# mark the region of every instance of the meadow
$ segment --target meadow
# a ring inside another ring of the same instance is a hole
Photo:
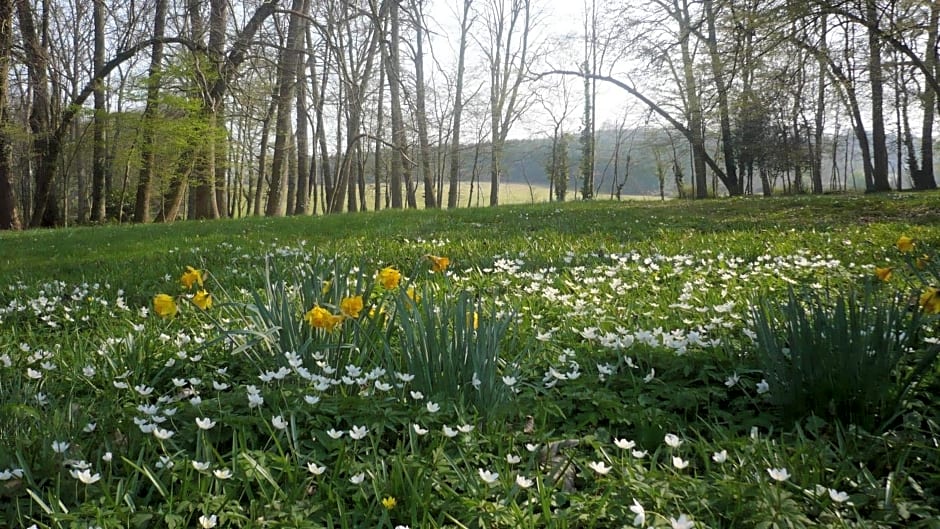
[[[550,203],[448,211],[410,211],[0,233],[0,526],[48,528],[252,527],[265,528],[611,528],[940,527],[940,362],[940,264],[940,193],[745,199]]]

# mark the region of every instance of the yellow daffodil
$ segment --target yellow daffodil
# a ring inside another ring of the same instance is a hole
[[[358,295],[356,296],[346,297],[341,300],[340,307],[341,313],[346,316],[353,319],[357,319],[364,307],[362,295]]]
[[[377,277],[378,282],[385,288],[390,290],[397,288],[401,279],[401,273],[393,267],[389,266],[389,267],[384,268],[378,272]]]
[[[479,316],[478,312],[475,311],[471,314],[473,315],[469,314],[467,316],[467,322],[469,325],[472,321],[473,329],[477,331],[479,324]]]
[[[388,510],[393,509],[397,504],[397,500],[393,497],[389,496],[381,500],[382,505]]]
[[[449,267],[450,261],[448,257],[430,255],[430,254],[425,257],[430,261],[431,265],[431,270],[434,272],[443,272]]]
[[[875,274],[878,279],[885,282],[889,281],[892,275],[892,267],[879,267],[875,266]]]
[[[896,245],[899,251],[906,253],[913,251],[914,247],[914,241],[909,237],[905,235],[901,235],[897,241]]]
[[[919,302],[925,313],[932,314],[940,314],[940,291],[934,287],[927,287],[926,291],[920,296]]]
[[[166,294],[157,294],[153,300],[153,305],[154,313],[163,318],[170,318],[176,315],[177,311],[177,306],[173,297]]]
[[[317,305],[315,306],[306,313],[304,317],[305,321],[312,327],[330,331],[336,328],[342,321],[342,316],[333,314],[328,310]]]
[[[322,282],[321,295],[326,296],[329,292],[331,288],[333,282],[329,280]]]
[[[192,302],[202,310],[206,310],[212,307],[213,302],[212,295],[205,290],[200,290],[192,296]]]
[[[930,261],[930,257],[925,254],[915,259],[915,265],[918,270],[922,270],[926,268],[926,267]]]
[[[187,266],[185,271],[180,278],[180,282],[185,289],[190,289],[197,284],[201,287],[203,286],[203,272],[190,266]]]
[[[421,299],[421,295],[417,292],[414,286],[410,286],[406,291],[406,295],[415,303],[419,303]]]

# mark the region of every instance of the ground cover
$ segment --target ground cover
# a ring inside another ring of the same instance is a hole
[[[936,193],[704,201],[545,204],[458,211],[388,212],[318,218],[256,219],[128,227],[97,227],[0,235],[0,519],[19,527],[937,527],[940,467],[937,363],[920,366],[935,351],[938,329],[928,286],[937,282],[933,248],[940,247],[940,221]],[[831,300],[852,293],[866,305],[839,326],[810,317],[804,334],[786,328],[817,295],[824,315],[833,316]],[[862,363],[890,356],[897,359],[866,379],[855,372],[834,393],[812,392],[810,407],[793,414],[793,401],[851,371],[830,358]],[[805,366],[795,375],[796,357],[829,368],[821,379]],[[892,326],[877,332],[882,312]]]

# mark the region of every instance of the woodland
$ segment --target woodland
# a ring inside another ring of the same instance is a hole
[[[303,215],[399,208],[455,208],[476,203],[501,204],[501,184],[512,181],[547,187],[551,201],[637,194],[692,197],[855,190],[936,189],[933,153],[938,84],[938,3],[924,0],[659,0],[567,3],[542,0],[210,0],[140,0],[119,3],[100,0],[1,0],[0,5],[0,229],[12,229],[112,222],[142,223],[229,217]]]

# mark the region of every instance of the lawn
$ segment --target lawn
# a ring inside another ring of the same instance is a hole
[[[549,203],[492,208],[96,227],[0,234],[0,527],[132,527],[472,528],[493,527],[940,527],[940,436],[938,340],[940,223],[940,193],[700,200]]]

